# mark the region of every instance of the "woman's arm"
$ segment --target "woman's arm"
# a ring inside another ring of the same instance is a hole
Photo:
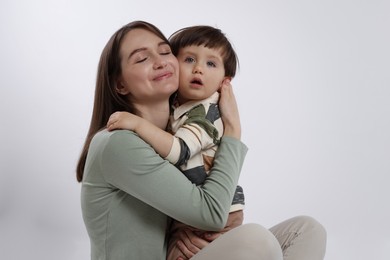
[[[193,184],[174,166],[162,158],[149,146],[131,131],[115,131],[105,135],[108,140],[104,141],[104,147],[100,147],[103,151],[98,159],[104,173],[104,179],[114,187],[118,188],[177,220],[203,230],[221,230],[225,225],[239,175],[247,150],[246,146],[236,139],[229,137],[223,137],[215,158],[214,165],[203,186],[199,187]]]

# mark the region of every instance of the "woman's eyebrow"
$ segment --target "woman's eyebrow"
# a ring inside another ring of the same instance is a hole
[[[127,60],[129,60],[134,54],[144,51],[145,51],[149,48],[143,47],[139,48],[138,48],[132,51],[129,55]],[[163,41],[158,43],[158,47],[162,46],[163,45],[169,45],[169,44]]]
[[[139,48],[132,51],[129,55],[127,60],[129,60],[134,54],[144,51],[148,50],[147,49],[146,47],[141,47],[143,48]]]

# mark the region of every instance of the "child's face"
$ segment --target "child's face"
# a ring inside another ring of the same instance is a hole
[[[214,93],[219,90],[221,84],[225,78],[225,72],[223,60],[219,49],[211,49],[202,45],[200,46],[190,46],[180,49],[177,56],[179,63],[179,84],[178,97],[179,103],[184,103],[191,100],[201,100],[209,97]]]

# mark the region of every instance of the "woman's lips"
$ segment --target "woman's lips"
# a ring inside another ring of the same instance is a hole
[[[153,80],[158,81],[168,78],[169,78],[174,74],[171,72],[164,72],[157,75],[157,76],[153,78]]]

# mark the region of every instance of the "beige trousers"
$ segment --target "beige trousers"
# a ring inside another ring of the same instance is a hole
[[[273,227],[269,230],[257,224],[244,224],[226,233],[211,243],[194,256],[191,260],[236,260],[240,259],[249,260],[324,260],[326,245],[326,232],[323,226],[313,218],[305,216],[300,216],[285,221]]]

